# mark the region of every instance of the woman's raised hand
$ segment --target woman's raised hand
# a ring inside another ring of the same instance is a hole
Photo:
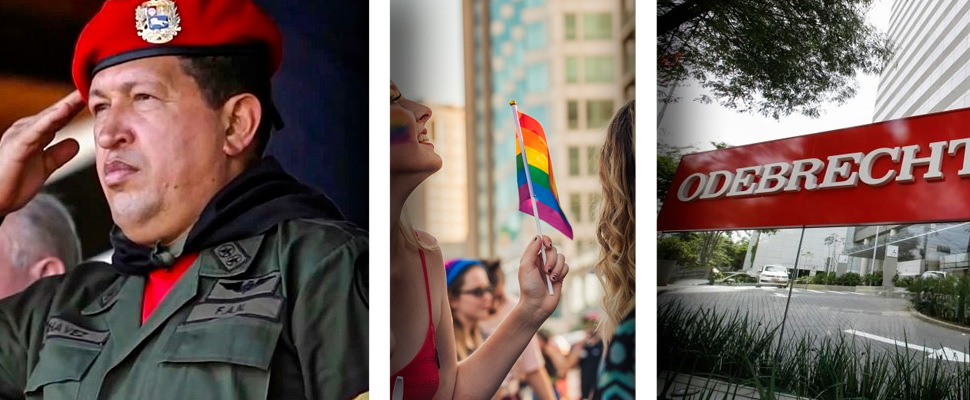
[[[527,246],[521,258],[518,275],[521,294],[520,305],[526,307],[524,311],[539,325],[550,316],[557,306],[561,298],[562,282],[569,269],[565,262],[565,258],[552,244],[551,239],[547,236],[542,236],[541,240],[537,237]],[[552,279],[553,295],[549,294],[546,279]],[[544,248],[547,262],[543,263],[543,258],[539,251]]]

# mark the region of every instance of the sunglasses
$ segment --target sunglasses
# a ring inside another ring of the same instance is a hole
[[[493,291],[493,286],[489,286],[485,288],[479,288],[468,290],[460,291],[459,294],[469,294],[479,298],[483,297],[486,293],[491,294]]]

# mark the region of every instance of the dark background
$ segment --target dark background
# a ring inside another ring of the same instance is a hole
[[[299,0],[256,0],[279,24],[284,37],[284,58],[281,69],[274,78],[274,96],[286,125],[269,143],[268,154],[277,157],[288,171],[302,181],[323,190],[334,200],[349,219],[364,228],[368,227],[368,117],[367,113],[368,41],[367,3]],[[92,0],[1,0],[0,5],[0,85],[16,82],[17,92],[0,90],[0,132],[17,119],[34,113],[73,90],[70,69],[76,39],[87,20],[99,10],[103,2]],[[69,205],[81,234],[85,258],[110,249],[107,232],[111,225],[110,216],[92,165],[50,185],[46,190],[54,193]]]

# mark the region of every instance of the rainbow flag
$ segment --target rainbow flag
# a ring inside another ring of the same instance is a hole
[[[522,112],[517,113],[526,150],[526,157],[528,161],[529,172],[537,202],[538,217],[571,239],[573,238],[572,228],[561,208],[553,172],[550,155],[545,134],[539,122]],[[522,157],[522,150],[518,135],[516,135],[516,150],[517,178],[519,198],[519,210],[533,216],[533,209],[525,170]]]

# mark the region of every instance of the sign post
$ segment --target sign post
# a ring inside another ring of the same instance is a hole
[[[898,246],[892,245],[886,245],[885,256],[883,262],[883,285],[884,289],[891,292],[895,290],[893,279],[896,273],[897,268]]]

